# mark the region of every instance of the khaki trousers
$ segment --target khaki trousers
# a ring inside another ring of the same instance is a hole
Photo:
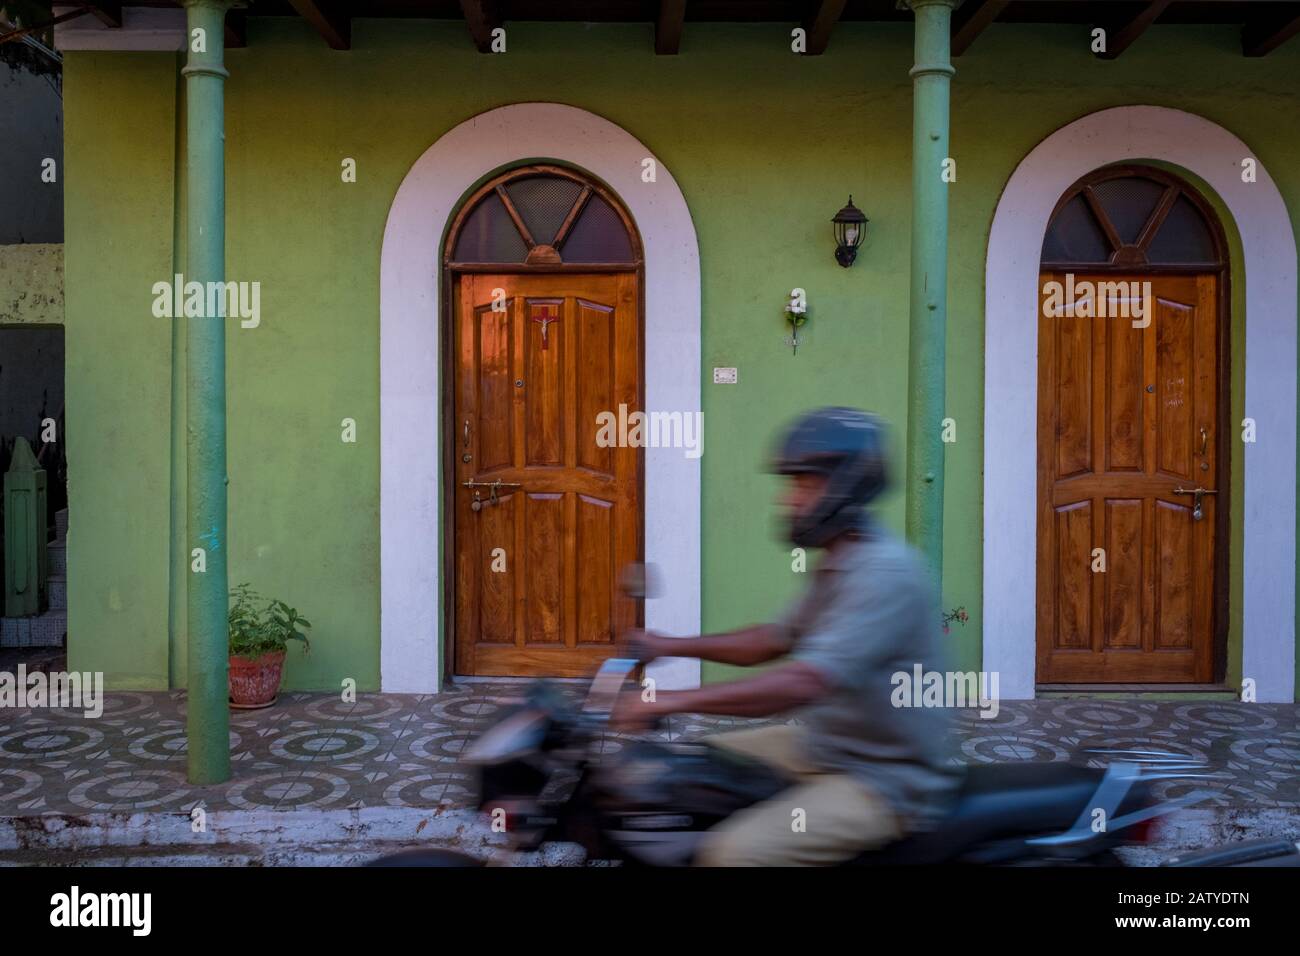
[[[696,856],[697,866],[807,866],[835,864],[903,837],[902,824],[886,799],[859,780],[846,775],[819,771],[806,762],[805,727],[781,725],[718,734],[705,739],[707,743],[763,762],[790,778],[792,786],[770,799],[736,813],[706,833]]]

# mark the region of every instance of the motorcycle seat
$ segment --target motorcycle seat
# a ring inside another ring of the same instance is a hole
[[[940,862],[995,862],[1002,851],[1009,857],[1023,853],[1024,839],[1067,831],[1072,826],[1094,794],[1105,771],[1061,763],[1025,762],[1009,764],[979,764],[968,767],[964,782],[952,811],[929,830],[915,833],[894,844],[858,858],[861,864],[918,864]]]

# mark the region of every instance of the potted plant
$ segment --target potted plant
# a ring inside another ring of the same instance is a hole
[[[283,665],[289,640],[302,641],[305,650],[309,650],[309,642],[302,630],[311,627],[310,622],[299,615],[296,609],[279,600],[263,600],[246,582],[231,590],[232,603],[229,612],[229,689],[230,707],[240,709],[256,709],[270,706],[275,703],[281,681]]]

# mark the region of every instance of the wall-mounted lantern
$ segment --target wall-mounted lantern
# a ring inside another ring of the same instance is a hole
[[[848,268],[855,262],[858,248],[864,237],[866,224],[869,220],[862,211],[855,206],[850,195],[848,203],[832,219],[837,246],[834,257],[842,267]]]

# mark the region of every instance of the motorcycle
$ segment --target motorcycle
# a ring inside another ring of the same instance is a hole
[[[508,834],[508,846],[486,860],[448,849],[416,849],[381,857],[370,866],[475,866],[509,862],[548,843],[578,844],[589,861],[609,861],[628,866],[690,866],[705,832],[734,813],[779,794],[791,781],[767,765],[702,741],[675,744],[636,739],[615,754],[602,754],[614,704],[642,663],[628,656],[606,659],[591,682],[585,701],[578,707],[552,682],[534,681],[522,701],[476,739],[462,758],[477,780],[477,804],[495,831]],[[1156,781],[1212,778],[1204,764],[1186,755],[1154,750],[1088,749],[1089,757],[1068,763],[1025,762],[969,765],[953,808],[935,827],[845,861],[848,866],[941,864],[1032,866],[1126,866],[1116,849],[1150,843],[1160,818],[1211,796],[1199,790],[1161,802],[1151,787]],[[1166,866],[1300,866],[1300,843],[1267,837],[1189,853],[1165,861]],[[658,589],[653,567],[635,562],[622,570],[619,588],[630,600],[642,601]],[[624,647],[635,655],[635,640]]]
[[[640,662],[618,657],[602,664],[581,706],[544,680],[529,687],[524,700],[478,737],[463,759],[477,778],[478,805],[496,831],[509,834],[509,848],[490,861],[447,850],[413,850],[384,857],[371,866],[476,866],[509,860],[514,853],[536,851],[549,841],[581,845],[590,860],[617,861],[626,866],[681,866],[690,865],[704,833],[733,813],[780,793],[790,781],[765,765],[699,741],[679,744],[636,739],[613,755],[600,754],[614,702]],[[984,764],[969,766],[953,810],[936,827],[846,861],[851,866],[938,864],[1045,866],[1123,866],[1117,847],[1147,843],[1159,818],[1208,795],[1200,792],[1162,803],[1151,791],[1154,780],[1205,777],[1204,767],[1183,755],[1153,751],[1094,751],[1086,762]],[[1183,866],[1300,865],[1300,850],[1287,840],[1258,840],[1185,855],[1168,862]]]

